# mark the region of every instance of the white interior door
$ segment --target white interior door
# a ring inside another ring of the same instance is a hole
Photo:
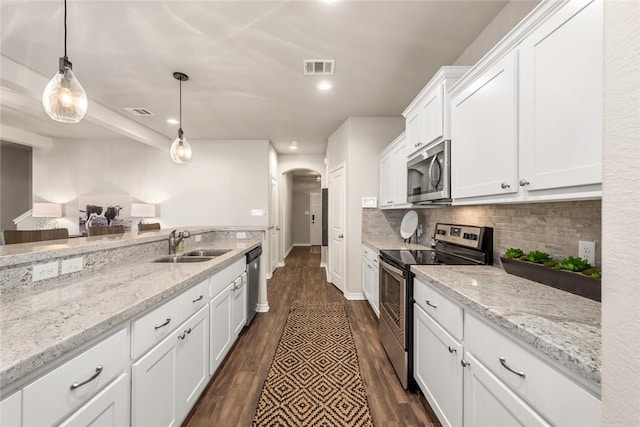
[[[309,217],[310,225],[310,245],[322,245],[322,220],[321,197],[321,193],[310,193],[310,213]]]
[[[346,213],[345,207],[346,203],[345,196],[345,164],[343,163],[330,172],[328,193],[329,197],[330,241],[330,280],[336,287],[342,291],[344,290],[345,261],[345,235]]]

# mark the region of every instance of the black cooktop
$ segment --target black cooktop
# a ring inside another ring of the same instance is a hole
[[[436,252],[432,250],[381,250],[381,256],[402,266],[413,265],[424,265],[441,264],[442,262],[438,260]]]

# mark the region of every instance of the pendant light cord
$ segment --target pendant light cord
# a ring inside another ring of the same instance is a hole
[[[180,79],[179,82],[179,100],[180,98],[179,107],[179,119],[180,123],[179,125],[181,130],[181,122],[182,110],[181,91],[182,79]]]
[[[64,54],[65,60],[67,57],[67,0],[64,0]]]

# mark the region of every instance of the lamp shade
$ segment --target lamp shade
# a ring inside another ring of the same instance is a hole
[[[136,203],[132,203],[131,214],[132,217],[151,218],[156,216],[155,209],[155,204]]]
[[[57,218],[62,216],[61,204],[55,203],[33,203],[32,212],[32,217],[47,218]]]

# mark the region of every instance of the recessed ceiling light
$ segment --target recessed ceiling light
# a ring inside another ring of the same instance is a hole
[[[172,118],[168,118],[166,121],[167,123],[172,124],[177,124],[180,122],[176,119]]]
[[[289,147],[289,148],[293,150],[297,150],[298,148],[298,142],[296,141],[292,141]]]
[[[331,89],[332,88],[332,84],[328,81],[323,81],[319,83],[318,82],[317,89],[323,91],[327,91]]]
[[[338,2],[340,0],[319,0],[323,3],[328,4],[334,4]]]

